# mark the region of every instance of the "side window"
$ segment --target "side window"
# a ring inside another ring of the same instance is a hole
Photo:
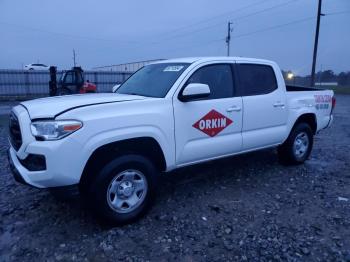
[[[272,92],[278,88],[277,83],[274,71],[272,67],[267,65],[251,64],[239,64],[239,73],[240,85],[242,88],[242,96],[249,96],[267,94]]]
[[[70,84],[74,83],[74,72],[67,72],[65,77],[64,81],[66,84]]]
[[[233,76],[231,66],[227,64],[217,64],[205,66],[199,69],[195,72],[193,74],[187,81],[186,85],[190,83],[199,83],[206,84],[209,86],[211,94],[207,99],[215,99],[231,97],[234,95],[233,84]]]
[[[76,72],[76,82],[80,84],[84,82],[83,81],[82,74],[78,72]]]

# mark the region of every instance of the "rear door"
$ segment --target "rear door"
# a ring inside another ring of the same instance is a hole
[[[274,64],[263,64],[244,62],[237,63],[240,91],[243,101],[243,125],[242,129],[243,145],[243,150],[249,150],[277,144],[282,142],[285,137],[287,118],[286,95],[282,87],[281,79],[277,79],[275,72],[276,68]]]
[[[174,96],[173,100],[175,124],[176,154],[176,161],[178,166],[205,160],[235,153],[240,151],[242,146],[241,127],[242,129],[242,98],[238,96],[236,92],[235,77],[232,69],[233,63],[224,63],[210,64],[199,66],[190,73],[185,80],[185,84],[181,88],[180,92]],[[189,83],[203,83],[209,86],[211,93],[209,97],[202,99],[183,102],[178,99],[178,94],[181,94],[181,90]]]

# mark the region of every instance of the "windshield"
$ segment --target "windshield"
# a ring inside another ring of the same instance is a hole
[[[165,96],[178,78],[182,73],[190,64],[188,63],[160,63],[158,64],[154,64],[148,65],[140,69],[127,80],[117,89],[116,93],[123,94],[128,94],[161,98]]]

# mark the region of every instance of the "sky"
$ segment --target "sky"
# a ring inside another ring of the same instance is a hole
[[[60,69],[69,69],[73,63],[73,49],[75,49],[77,63],[85,69],[101,66],[153,59],[202,56],[225,56],[227,51],[225,41],[228,20],[233,23],[233,30],[231,34],[231,55],[275,60],[283,70],[290,70],[299,75],[309,74],[311,70],[318,0],[179,0],[175,1],[153,0],[142,1],[138,0],[119,1],[109,0],[0,0],[0,68],[20,68],[26,64],[38,62],[56,66]],[[322,11],[325,15],[321,19],[317,66],[317,70],[350,71],[350,0],[323,0]]]

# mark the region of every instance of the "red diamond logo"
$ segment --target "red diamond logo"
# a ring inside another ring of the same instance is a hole
[[[195,123],[194,122],[193,127],[201,131],[209,136],[213,137],[215,136],[232,123],[233,123],[233,121],[220,113],[214,110],[212,110]]]

